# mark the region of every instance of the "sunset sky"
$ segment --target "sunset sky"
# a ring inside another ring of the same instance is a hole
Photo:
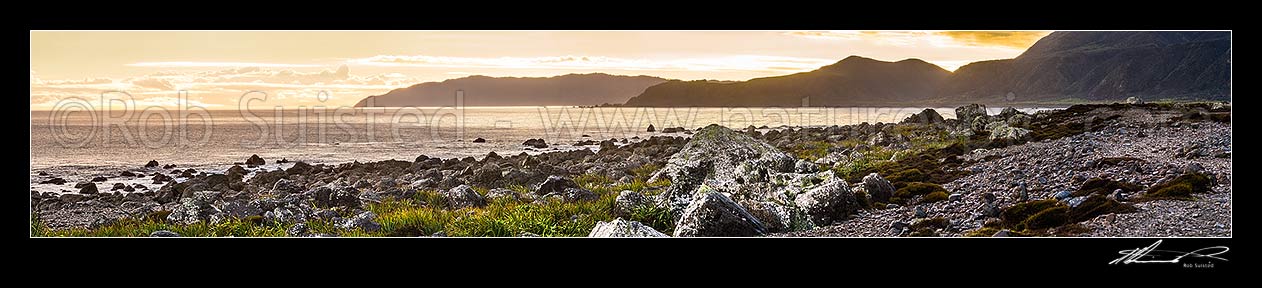
[[[126,91],[138,105],[178,106],[176,91],[185,90],[191,96],[188,104],[216,109],[235,109],[240,95],[255,89],[269,94],[268,106],[331,106],[352,105],[363,97],[422,82],[437,81],[473,75],[534,77],[597,72],[622,75],[647,75],[686,80],[708,79],[739,80],[809,71],[853,55],[889,61],[918,58],[951,70],[975,61],[1015,57],[1050,31],[562,31],[31,31],[30,38],[31,109],[49,109],[61,100],[76,97],[98,102],[104,91]],[[324,90],[329,98],[317,97]]]

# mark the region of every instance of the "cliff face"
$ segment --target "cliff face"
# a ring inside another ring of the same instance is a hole
[[[465,90],[464,106],[527,106],[550,105],[568,106],[577,105],[597,105],[607,103],[623,103],[628,99],[643,92],[645,88],[667,81],[665,79],[647,76],[620,76],[596,73],[598,74],[573,74],[542,78],[501,78],[481,76],[473,76],[437,82],[428,82],[393,90],[383,95],[371,96],[361,100],[354,107],[450,106],[455,105],[456,90]]]
[[[1171,98],[1176,99],[1230,100],[1230,32],[1054,32],[1043,38],[1021,55],[1013,59],[972,63],[958,69],[942,87],[938,95],[942,100],[955,103],[972,102],[1002,102],[1010,92],[1013,101],[1051,101],[1072,99],[1097,101],[1120,100],[1133,96],[1149,99]]]
[[[651,87],[642,94],[628,101],[627,106],[801,106],[805,97],[811,106],[834,106],[906,102],[912,102],[934,96],[937,88],[951,73],[935,65],[916,59],[911,59],[895,62],[888,62],[855,56],[850,56],[834,64],[812,71],[783,76],[752,79],[748,81],[731,83],[718,83],[703,81],[672,81]]]

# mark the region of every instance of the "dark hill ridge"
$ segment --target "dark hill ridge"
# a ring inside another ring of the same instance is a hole
[[[939,92],[941,100],[951,103],[977,102],[1001,103],[1010,91],[1015,101],[1026,102],[1046,102],[1068,99],[1095,101],[1115,101],[1134,96],[1146,99],[1230,100],[1230,60],[1231,32],[1054,32],[1043,38],[1021,55],[1013,59],[977,62],[959,68]]]
[[[627,106],[799,106],[803,104],[802,98],[809,98],[809,106],[838,106],[862,103],[873,104],[899,102],[912,102],[935,95],[936,89],[951,73],[943,69],[918,59],[911,59],[895,62],[887,62],[856,56],[850,56],[834,64],[822,67],[813,71],[774,77],[758,78],[743,82],[727,83],[716,83],[700,81],[672,81],[651,87],[642,94],[628,101]]]
[[[1054,32],[1043,38],[1017,58],[976,62],[963,66],[953,73],[916,59],[888,62],[853,56],[813,71],[725,84],[673,81],[648,88],[644,93],[628,101],[627,106],[801,106],[803,97],[809,96],[809,106],[961,105],[968,103],[996,104],[1013,103],[1042,103],[1072,101],[1121,101],[1133,96],[1145,99],[1230,100],[1230,32],[1076,32]]]
[[[383,95],[368,97],[358,102],[354,107],[451,106],[455,105],[455,94],[457,90],[465,90],[464,106],[526,106],[549,105],[598,105],[606,103],[623,103],[628,99],[643,92],[645,88],[667,81],[665,79],[648,76],[623,76],[598,73],[590,74],[572,74],[550,77],[536,77],[532,78],[472,76],[436,82],[428,82],[393,90]]]
[[[1167,99],[1190,100],[1230,100],[1231,32],[1106,32],[1072,31],[1052,33],[1041,39],[1016,58],[975,62],[951,72],[917,59],[889,62],[854,56],[809,72],[732,82],[708,81],[671,81],[649,76],[616,76],[604,74],[574,74],[544,78],[496,78],[477,76],[419,84],[362,100],[357,107],[373,102],[373,106],[434,106],[453,105],[455,90],[466,90],[466,106],[547,105],[593,105],[625,102],[627,106],[700,106],[719,107],[742,106],[929,106],[936,105],[951,106],[976,103],[993,105],[1080,102],[1110,102],[1135,97],[1147,100]]]

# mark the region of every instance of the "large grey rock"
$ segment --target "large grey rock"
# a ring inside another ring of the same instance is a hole
[[[793,214],[790,207],[788,207],[768,201],[742,201],[740,204],[766,227],[768,233],[773,233],[784,232],[792,230],[793,222]]]
[[[84,194],[94,194],[98,193],[98,189],[95,183],[87,182],[89,183],[84,183],[79,187],[80,189],[79,193]]]
[[[515,191],[509,189],[501,188],[497,188],[489,190],[486,196],[487,200],[505,199],[517,201],[522,200],[521,195]]]
[[[578,184],[572,180],[561,176],[552,175],[539,184],[534,191],[535,195],[545,195],[556,192],[563,192],[569,188],[580,188]]]
[[[565,202],[570,202],[593,201],[599,199],[599,196],[593,192],[589,190],[578,188],[567,188],[562,191],[550,193],[543,196],[546,198],[554,198],[559,199]]]
[[[798,160],[795,165],[795,169],[797,173],[814,173],[819,171],[819,167],[815,164],[806,160]]]
[[[895,190],[894,186],[888,181],[876,173],[872,173],[862,178],[862,185],[866,192],[873,201],[883,203],[888,203]]]
[[[835,179],[813,188],[807,192],[797,196],[794,202],[797,206],[805,210],[806,213],[811,216],[814,223],[821,225],[827,225],[835,221],[843,219],[855,212],[858,208],[858,204],[855,195],[842,180]]]
[[[984,119],[988,117],[987,114],[985,105],[975,104],[971,104],[962,106],[955,109],[956,114],[956,118],[962,123],[971,125],[976,119],[980,117]]]
[[[477,192],[467,185],[460,185],[444,192],[443,195],[447,202],[449,208],[454,209],[469,207],[477,207],[484,206],[486,203],[485,199]]]
[[[990,139],[993,140],[1018,142],[1021,141],[1029,140],[1031,131],[1029,129],[1013,127],[1004,122],[993,122],[989,124],[987,129],[990,131]]]
[[[619,193],[615,200],[613,214],[618,217],[630,217],[637,210],[652,204],[650,200],[640,193],[628,190],[624,190]]]
[[[299,193],[303,192],[303,187],[299,186],[291,180],[285,179],[278,179],[273,185],[271,191],[274,195],[279,197],[283,197],[290,194]]]
[[[669,236],[639,222],[624,220],[621,217],[609,222],[598,222],[597,224],[589,234],[588,237],[669,237]]]
[[[210,191],[200,191],[193,193],[191,197],[181,199],[180,204],[175,207],[170,214],[167,215],[167,220],[175,223],[186,224],[193,224],[202,221],[210,221],[222,219],[222,213],[213,204],[220,199],[220,192]]]
[[[303,237],[308,235],[309,229],[305,223],[297,223],[292,226],[288,229],[286,231],[287,236],[292,237]]]
[[[177,233],[171,231],[165,230],[157,230],[152,232],[151,232],[149,236],[152,237],[179,237],[181,236]]]
[[[367,232],[377,231],[381,229],[380,225],[374,221],[376,214],[370,211],[366,211],[346,220],[338,225],[339,228],[351,230],[356,229],[360,229]]]
[[[674,237],[716,237],[733,236],[737,237],[758,236],[766,233],[766,228],[760,221],[728,197],[719,192],[710,192],[698,195],[694,201],[687,206],[676,226],[674,233]]]
[[[796,159],[765,142],[754,138],[746,134],[717,125],[710,125],[701,129],[691,137],[685,145],[667,161],[666,165],[651,177],[650,181],[669,179],[672,183],[661,199],[671,210],[673,215],[678,216],[692,199],[703,183],[713,191],[733,193],[754,194],[768,190],[760,187],[768,185],[766,175],[793,172]],[[766,195],[741,195],[762,200]]]

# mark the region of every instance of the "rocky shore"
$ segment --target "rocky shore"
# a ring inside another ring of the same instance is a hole
[[[33,236],[500,236],[683,237],[740,236],[912,237],[917,236],[1231,236],[1231,132],[1229,103],[1149,104],[1080,105],[1028,115],[1011,108],[990,116],[980,104],[956,108],[957,119],[945,119],[930,108],[899,122],[819,127],[726,127],[712,125],[694,130],[671,128],[652,138],[592,140],[600,149],[542,153],[442,159],[422,155],[413,160],[311,165],[303,162],[277,164],[257,154],[219,173],[165,166],[152,160],[104,179],[65,179],[41,171],[35,182],[66,186],[73,193],[31,193]],[[529,139],[523,146],[545,146],[545,139]],[[127,182],[97,187],[111,178],[131,179]]]

